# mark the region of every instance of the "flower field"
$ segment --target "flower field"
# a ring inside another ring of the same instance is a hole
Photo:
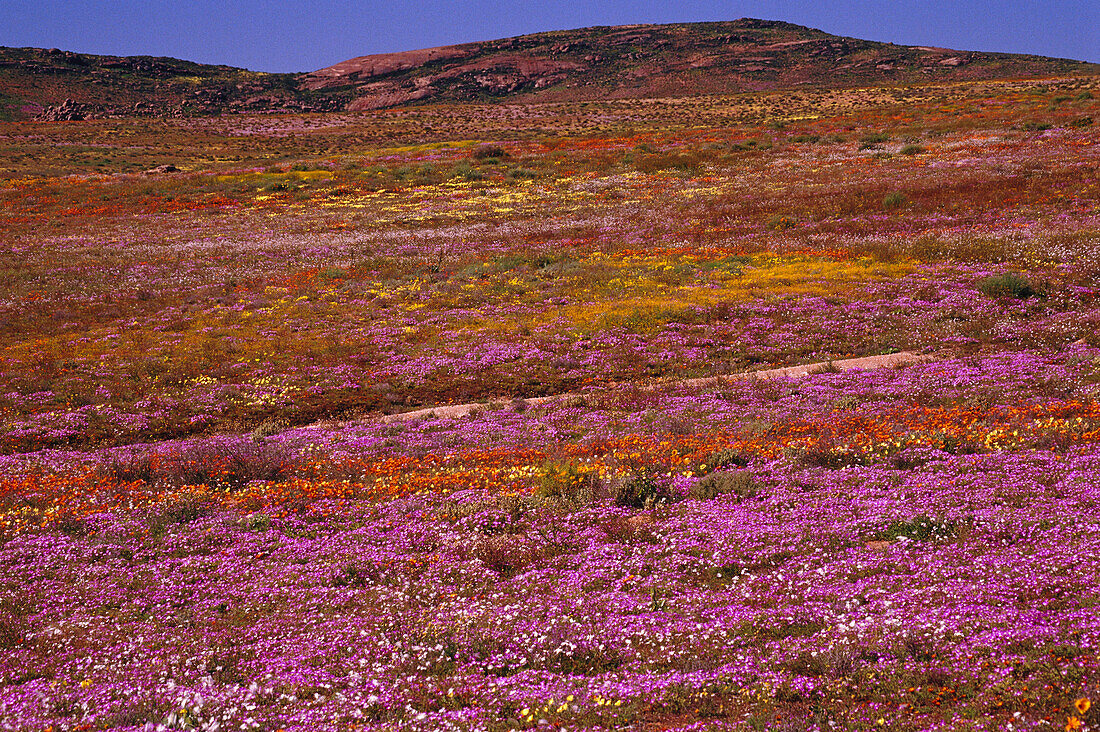
[[[578,104],[419,107],[357,115],[299,115],[137,122],[0,123],[0,730],[11,730],[937,730],[1100,730],[1100,255],[1100,82],[1087,78]],[[909,365],[842,372],[833,361],[906,351],[921,355]],[[801,377],[737,378],[742,373],[809,362],[823,364]],[[466,416],[404,411],[476,403]],[[146,176],[138,171],[168,159],[184,172]]]

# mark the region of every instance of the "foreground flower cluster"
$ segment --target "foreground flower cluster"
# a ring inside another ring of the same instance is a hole
[[[593,391],[580,418],[576,398],[413,423],[291,431],[265,441],[252,456],[287,460],[287,476],[227,487],[213,470],[204,484],[122,483],[135,449],[40,455],[35,470],[69,478],[68,493],[82,507],[46,506],[48,480],[38,479],[41,527],[19,526],[0,554],[10,583],[4,601],[4,714],[9,729],[125,728],[399,729],[648,728],[959,728],[961,718],[1005,729],[1037,729],[1084,719],[1100,687],[1098,616],[1100,423],[1094,378],[1100,351],[1081,347],[1053,359],[983,358],[765,382],[728,382],[703,390]],[[923,403],[985,403],[983,429],[953,440],[927,439],[929,424],[895,419],[890,450],[880,452],[860,426],[919,387]],[[620,486],[641,472],[667,482],[669,493],[650,508],[627,506]],[[220,440],[159,446],[167,460],[245,454],[242,444]],[[796,427],[813,440],[776,452],[769,438]],[[1034,406],[1079,403],[1081,416],[1037,417]],[[413,457],[388,475],[395,454]],[[991,433],[1018,435],[991,447]],[[565,437],[564,423],[583,433]]]

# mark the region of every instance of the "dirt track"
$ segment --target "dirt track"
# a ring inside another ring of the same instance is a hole
[[[644,386],[650,389],[677,384],[704,386],[742,379],[768,379],[786,377],[797,378],[835,368],[840,371],[877,369],[923,362],[935,359],[933,355],[908,352],[847,359],[733,374],[676,381],[666,381]],[[449,418],[466,416],[476,409],[486,407],[485,403],[469,403],[465,404],[434,406],[380,417],[383,423],[403,422],[430,416]],[[525,399],[526,405],[536,405],[574,395],[564,393],[555,395]]]

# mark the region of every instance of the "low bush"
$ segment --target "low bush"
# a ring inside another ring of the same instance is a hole
[[[817,444],[795,452],[793,456],[796,462],[806,466],[833,469],[865,465],[866,457],[863,453],[849,448],[827,444]]]
[[[903,194],[899,192],[892,192],[883,197],[883,208],[887,210],[891,210],[900,208],[906,205],[908,201],[907,197]]]
[[[922,514],[908,521],[894,520],[878,534],[878,538],[891,541],[902,537],[912,540],[923,541],[942,541],[954,538],[957,532],[957,525],[955,521],[941,518],[933,518]]]
[[[864,150],[874,148],[881,144],[886,142],[889,140],[889,136],[884,133],[871,133],[861,138],[858,148],[860,150]]]
[[[537,493],[540,497],[564,499],[574,503],[591,503],[598,499],[602,493],[602,483],[597,472],[585,469],[575,464],[551,461],[542,466]]]
[[[1022,300],[1035,296],[1039,293],[1026,278],[1017,273],[1010,272],[1004,274],[987,277],[978,282],[978,289],[984,294],[993,298],[1004,298],[1009,297]]]
[[[643,509],[650,509],[663,504],[671,503],[675,500],[667,481],[656,475],[643,471],[629,476],[616,487],[614,499],[615,506]]]
[[[121,481],[172,486],[199,485],[231,489],[241,487],[254,480],[277,482],[287,479],[297,463],[287,448],[280,443],[264,439],[262,426],[256,430],[260,433],[252,439],[229,442],[193,442],[166,453],[147,453],[114,457],[101,468],[104,473]]]
[[[704,462],[704,468],[705,472],[709,473],[719,469],[732,466],[737,467],[743,467],[747,465],[750,459],[738,450],[728,449],[711,454]]]
[[[726,495],[734,495],[741,499],[755,496],[759,491],[759,486],[750,473],[742,471],[735,472],[713,473],[698,480],[692,488],[691,496],[698,500],[709,500]]]
[[[471,158],[480,161],[487,161],[491,159],[500,160],[508,157],[507,153],[503,148],[498,145],[480,145],[471,152]]]
[[[653,173],[665,170],[692,173],[698,172],[704,163],[698,155],[691,153],[660,153],[643,157],[635,161],[635,167],[642,173]]]
[[[475,168],[467,161],[462,161],[454,166],[451,171],[450,176],[453,179],[463,179],[469,181],[479,181],[485,179],[485,174]]]
[[[770,217],[765,224],[766,229],[776,231],[786,230],[797,225],[797,219],[789,215],[777,214]]]
[[[151,535],[158,536],[164,534],[169,525],[184,525],[205,517],[213,513],[216,507],[215,499],[206,492],[199,490],[176,495],[168,499],[161,504],[154,507],[145,520]]]

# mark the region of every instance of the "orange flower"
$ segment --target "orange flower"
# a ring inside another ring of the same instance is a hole
[[[1081,722],[1079,718],[1075,716],[1071,716],[1067,718],[1067,723],[1065,727],[1066,732],[1075,732],[1081,728]]]
[[[1081,698],[1074,701],[1074,705],[1077,710],[1080,714],[1084,714],[1088,712],[1091,706],[1091,701],[1087,698]]]

